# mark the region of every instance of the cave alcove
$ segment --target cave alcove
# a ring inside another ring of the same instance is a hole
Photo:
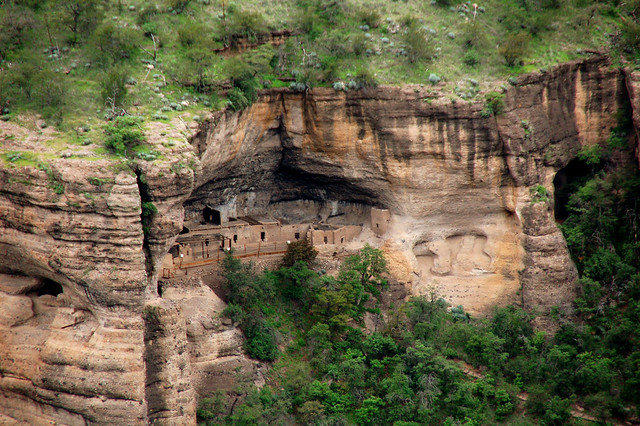
[[[52,280],[46,278],[42,278],[42,283],[36,290],[38,296],[48,295],[57,296],[63,292],[63,287],[58,283]]]
[[[592,174],[592,167],[585,162],[577,158],[572,160],[563,168],[558,171],[555,176],[553,181],[554,187],[554,214],[556,222],[562,224],[569,216],[568,205],[570,197]]]

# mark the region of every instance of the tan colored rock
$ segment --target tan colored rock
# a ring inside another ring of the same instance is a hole
[[[346,93],[320,88],[301,95],[281,88],[264,92],[253,106],[239,113],[219,112],[205,120],[190,144],[181,134],[181,123],[148,123],[149,141],[166,160],[140,161],[132,167],[118,159],[89,159],[91,148],[79,148],[78,157],[63,158],[43,140],[54,137],[51,128],[38,135],[11,122],[1,124],[16,136],[1,148],[55,154],[47,172],[33,166],[0,168],[0,274],[31,277],[32,281],[12,278],[0,284],[0,420],[8,418],[22,424],[194,424],[196,393],[233,386],[232,372],[237,365],[250,371],[255,366],[241,354],[242,336],[236,328],[219,320],[222,302],[199,282],[163,288],[163,298],[158,298],[158,279],[163,258],[183,226],[184,206],[189,219],[199,220],[203,206],[218,207],[231,216],[301,209],[300,217],[367,222],[367,209],[373,206],[391,211],[387,234],[377,236],[366,226],[357,243],[369,242],[386,250],[393,276],[412,294],[428,293],[432,288],[451,303],[480,314],[497,304],[517,303],[544,313],[555,305],[567,309],[573,296],[576,274],[549,203],[533,203],[529,188],[540,184],[553,191],[553,177],[584,147],[605,140],[626,92],[622,75],[603,57],[558,66],[546,73],[525,76],[505,93],[505,113],[496,117],[482,118],[483,104],[434,99],[421,87],[371,89]],[[141,204],[152,202],[159,212],[142,225]],[[638,103],[636,74],[626,82],[635,109]],[[327,256],[343,251],[327,247]],[[165,146],[166,137],[181,141]]]

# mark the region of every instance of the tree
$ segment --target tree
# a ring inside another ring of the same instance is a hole
[[[12,52],[22,48],[27,42],[37,25],[33,12],[28,8],[10,3],[1,7],[0,8],[0,37],[0,60],[6,60],[8,55]]]
[[[77,44],[80,34],[87,34],[94,29],[102,14],[101,7],[102,0],[57,0],[56,5],[58,10],[60,11],[59,20],[72,33],[68,41],[72,44]]]
[[[118,109],[122,108],[126,99],[127,91],[125,83],[126,81],[126,74],[120,67],[112,67],[104,77],[101,82],[101,94],[104,104],[110,111],[113,116]]]
[[[340,272],[339,279],[343,284],[350,283],[356,292],[356,305],[362,307],[368,298],[368,294],[380,298],[380,290],[388,286],[387,281],[383,278],[382,274],[387,272],[386,260],[382,251],[374,248],[366,244],[358,254],[348,257],[343,264]]]
[[[115,24],[112,22],[106,22],[97,27],[91,37],[90,42],[94,55],[94,61],[108,65],[119,62],[131,56],[138,50],[142,37],[139,31],[134,29],[130,26],[126,27]]]
[[[282,266],[290,267],[300,261],[310,264],[314,261],[318,253],[318,252],[308,240],[304,239],[292,242],[288,245],[287,250],[282,260]]]

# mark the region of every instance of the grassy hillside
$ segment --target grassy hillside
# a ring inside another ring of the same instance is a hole
[[[542,70],[560,62],[581,57],[591,50],[612,51],[615,58],[638,56],[640,40],[636,15],[638,2],[572,0],[489,0],[476,4],[442,0],[425,1],[411,0],[266,0],[244,1],[218,0],[113,1],[95,0],[5,0],[0,7],[0,104],[3,120],[26,121],[27,126],[46,125],[36,120],[40,115],[47,125],[56,125],[61,137],[71,143],[78,142],[78,128],[100,129],[101,123],[125,111],[149,121],[169,122],[178,116],[189,122],[208,110],[223,108],[241,109],[255,101],[257,89],[290,85],[295,91],[317,86],[332,86],[338,90],[355,90],[378,84],[435,84],[451,98],[472,99],[481,91],[504,84],[511,75],[534,70]],[[276,47],[268,42],[273,31],[289,30]],[[105,136],[99,130],[92,137],[98,144]]]

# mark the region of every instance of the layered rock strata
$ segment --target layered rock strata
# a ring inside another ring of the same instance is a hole
[[[454,102],[424,87],[381,88],[345,93],[323,88],[300,94],[282,90],[267,91],[253,107],[239,113],[218,113],[204,123],[190,145],[183,143],[162,153],[168,161],[141,162],[132,168],[113,160],[56,159],[49,162],[49,169],[30,166],[0,169],[0,371],[0,413],[26,423],[100,424],[193,423],[195,394],[224,384],[223,366],[250,365],[242,356],[239,330],[214,318],[223,305],[207,287],[192,282],[164,289],[160,300],[156,282],[161,261],[183,224],[183,203],[192,218],[205,206],[225,208],[232,214],[283,212],[301,206],[300,216],[363,218],[371,205],[391,211],[388,233],[379,237],[365,231],[363,238],[392,250],[409,294],[434,292],[475,312],[486,312],[494,304],[517,303],[543,313],[552,306],[570,307],[576,275],[549,201],[535,201],[530,189],[541,185],[552,193],[554,175],[571,161],[582,147],[605,141],[615,114],[634,87],[602,57],[558,66],[547,73],[524,76],[505,92],[503,114],[487,117],[484,103]],[[142,218],[142,203],[154,203],[158,214]],[[150,140],[162,152],[162,138]],[[7,145],[24,143],[18,138],[4,141]]]
[[[627,94],[621,71],[609,67],[607,59],[599,57],[563,65],[548,72],[522,76],[516,85],[506,88],[503,112],[488,115],[484,103],[455,102],[421,86],[398,89],[381,88],[345,93],[319,88],[308,93],[294,94],[286,90],[266,92],[258,103],[239,114],[217,114],[193,141],[203,168],[187,206],[187,214],[195,218],[205,205],[238,215],[286,210],[286,206],[335,205],[339,215],[372,206],[388,209],[393,215],[388,234],[381,239],[394,239],[406,253],[416,275],[408,285],[412,294],[434,291],[454,304],[462,304],[473,312],[486,312],[492,305],[517,301],[543,312],[550,306],[570,307],[576,274],[549,205],[536,207],[530,191],[540,184],[551,194],[547,204],[553,203],[553,179],[557,171],[567,165],[583,147],[605,141]],[[309,219],[314,220],[314,209],[309,208]]]

